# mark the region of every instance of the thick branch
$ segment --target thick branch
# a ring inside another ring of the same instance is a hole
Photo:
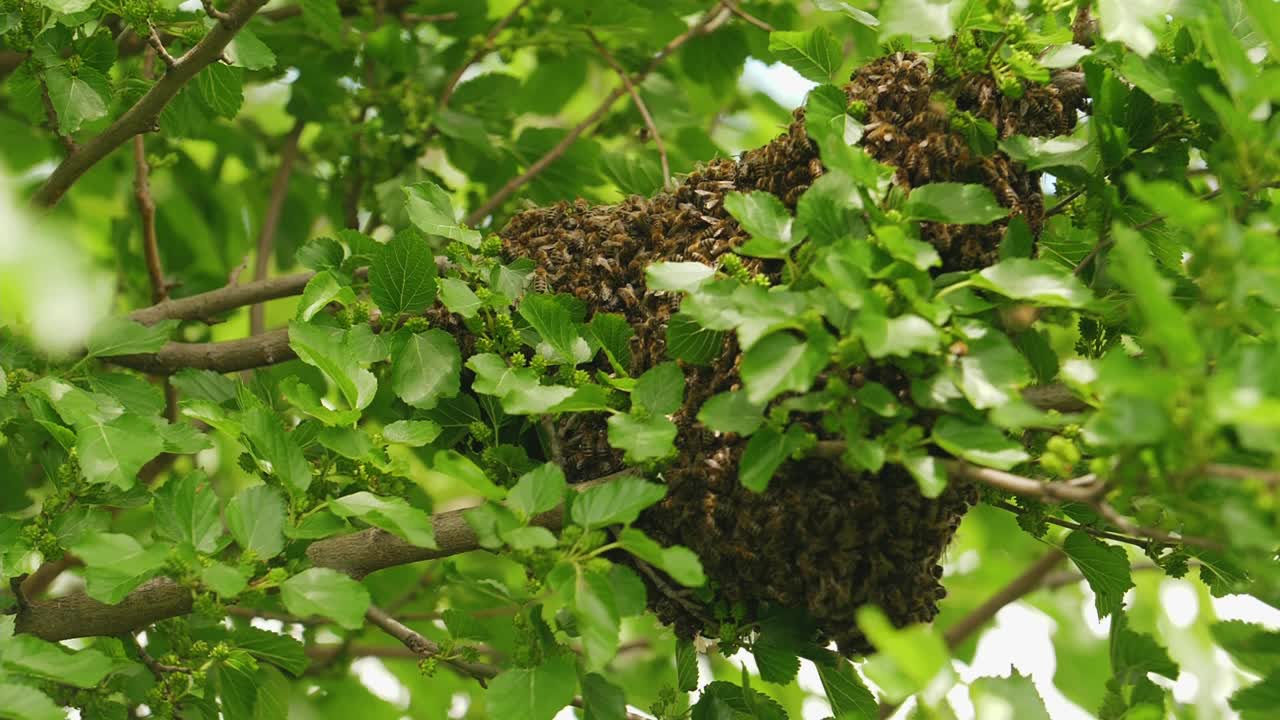
[[[193,320],[207,320],[223,312],[264,301],[301,294],[307,283],[316,274],[312,272],[303,272],[262,281],[229,286],[187,297],[169,300],[135,311],[129,315],[130,319],[149,325],[168,319]]]
[[[1022,573],[980,605],[945,631],[944,636],[949,647],[954,649],[993,618],[1000,609],[1014,602],[1039,587],[1052,570],[1065,558],[1065,554],[1059,548],[1053,548]]]
[[[194,47],[180,58],[150,90],[105,130],[71,154],[55,169],[46,182],[34,195],[32,202],[38,206],[53,207],[77,180],[94,165],[132,137],[153,128],[165,106],[199,71],[220,59],[225,48],[256,11],[266,4],[267,0],[239,0],[228,9],[226,20],[214,25]]]
[[[286,327],[260,335],[231,341],[207,343],[190,343],[168,342],[157,352],[104,358],[113,364],[153,375],[169,375],[186,368],[213,370],[220,373],[235,372],[266,366],[294,359],[296,354],[289,344],[289,335]]]
[[[270,266],[270,260],[273,253],[275,236],[278,229],[293,169],[298,153],[298,143],[305,124],[302,120],[298,120],[286,136],[280,151],[280,165],[274,178],[258,241],[255,268],[254,281],[261,282],[266,280]],[[252,306],[250,312],[251,335],[261,335],[265,329],[265,305],[260,302]]]

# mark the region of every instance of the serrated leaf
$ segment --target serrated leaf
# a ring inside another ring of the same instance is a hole
[[[670,357],[696,365],[708,365],[722,354],[724,346],[725,333],[721,331],[705,329],[691,316],[685,313],[677,313],[668,319],[666,334],[666,350]]]
[[[524,720],[552,720],[560,710],[572,702],[578,686],[577,673],[572,659],[562,655],[551,657],[536,668],[507,670],[491,680],[485,694],[489,716],[495,718],[520,718]]]
[[[701,587],[706,580],[699,558],[690,550],[681,546],[663,547],[640,530],[633,528],[627,528],[618,533],[617,540],[622,547],[645,562],[656,567],[669,575],[679,583],[688,587]]]
[[[744,193],[735,191],[725,194],[723,202],[725,208],[752,238],[736,250],[741,254],[755,257],[783,259],[787,257],[791,248],[803,238],[802,232],[795,232],[793,219],[786,207],[779,198],[769,192],[755,191]]]
[[[880,31],[880,39],[886,39],[901,35],[907,35],[917,40],[943,39],[951,36],[955,30],[953,19],[955,12],[956,0],[887,0],[881,5],[878,15],[881,22]]]
[[[697,658],[698,654],[692,642],[681,638],[677,638],[675,654],[677,677],[676,684],[677,690],[684,692],[691,692],[697,689],[699,680],[699,671]]]
[[[44,72],[44,80],[48,89],[49,99],[57,118],[60,132],[68,134],[77,132],[83,123],[103,117],[107,114],[107,101],[90,82],[78,74],[73,74],[64,67],[53,67]]]
[[[277,414],[263,407],[255,407],[242,414],[243,432],[248,444],[264,469],[278,478],[294,496],[304,493],[310,486],[312,478],[311,467],[293,436],[285,431]]]
[[[562,502],[567,486],[563,472],[560,467],[552,463],[546,463],[521,476],[507,494],[507,505],[526,521],[541,513],[548,511],[556,507]]]
[[[879,715],[879,707],[874,696],[858,675],[856,670],[847,660],[839,659],[833,664],[820,663],[816,665],[820,680],[833,713],[842,720],[875,720]]]
[[[479,298],[466,283],[454,278],[445,278],[440,280],[440,299],[447,309],[466,318],[475,317],[483,304]]]
[[[646,285],[649,290],[673,292],[694,292],[715,276],[716,269],[699,262],[685,261],[681,262],[661,261],[650,264],[646,269]]]
[[[442,428],[435,422],[428,420],[399,420],[385,426],[382,433],[384,440],[390,443],[401,444],[413,447],[418,447],[429,444],[441,434]]]
[[[767,336],[750,348],[742,358],[741,373],[749,401],[760,406],[785,392],[806,392],[829,361],[827,343],[818,343],[802,339],[789,332],[779,332]]]
[[[243,69],[218,62],[209,64],[197,74],[192,81],[191,86],[205,106],[215,115],[229,119],[235,118],[243,103]]]
[[[1076,565],[1095,594],[1095,606],[1100,620],[1121,609],[1124,596],[1128,589],[1134,587],[1127,556],[1123,549],[1102,542],[1082,531],[1074,531],[1068,535],[1063,544],[1063,549]]]
[[[131,488],[137,483],[137,475],[141,468],[164,450],[163,440],[155,433],[151,424],[137,416],[125,414],[106,423],[84,426],[76,434],[76,445],[82,477],[90,483],[106,483],[125,491]]]
[[[97,688],[109,674],[127,667],[127,663],[121,659],[111,657],[94,648],[87,648],[72,652],[61,645],[45,641],[27,633],[4,639],[3,668],[11,671],[81,688]]]
[[[917,187],[910,192],[903,210],[906,215],[912,219],[953,224],[988,224],[1009,216],[1009,209],[999,205],[990,189],[982,185],[947,182],[936,182]]]
[[[789,65],[807,79],[820,83],[830,81],[843,60],[839,42],[823,25],[809,31],[774,31],[769,34],[768,50],[780,60]]]
[[[575,365],[590,359],[590,348],[582,337],[568,310],[552,296],[543,294],[527,294],[519,305],[519,313],[538,333],[542,340],[554,350],[555,356],[549,359],[555,362],[560,362]]]
[[[157,352],[164,346],[179,322],[175,320],[165,320],[150,326],[146,326],[127,318],[119,317],[110,317],[98,323],[90,334],[86,344],[89,357],[104,357]]]
[[[444,237],[461,242],[471,248],[479,248],[481,241],[481,233],[466,227],[458,222],[448,193],[435,183],[423,181],[403,188],[406,198],[406,208],[410,221],[420,230],[427,235]]]
[[[424,333],[411,334],[404,344],[394,355],[392,362],[392,386],[398,397],[411,406],[426,410],[435,407],[440,399],[456,396],[460,389],[461,365],[461,354],[454,337],[441,329],[431,329]]]
[[[810,444],[812,438],[801,426],[792,424],[784,433],[780,433],[770,425],[763,426],[752,435],[739,463],[739,481],[745,487],[755,492],[764,492],[777,469],[795,452],[804,448]]]
[[[335,514],[341,517],[356,517],[373,526],[387,531],[418,547],[433,549],[437,547],[434,537],[431,517],[426,511],[413,507],[404,498],[378,496],[366,491],[361,491],[329,501],[329,506]]]
[[[1055,263],[1040,259],[1010,258],[986,268],[973,277],[972,281],[975,286],[996,292],[1013,299],[1026,300],[1042,305],[1060,307],[1084,307],[1092,300],[1090,291],[1074,276]]]
[[[652,416],[642,418],[629,414],[616,414],[607,419],[608,439],[611,446],[623,450],[627,461],[631,463],[636,463],[666,458],[676,453],[674,444],[678,431],[677,426],[664,416]]]
[[[676,411],[683,403],[685,387],[685,377],[679,366],[671,362],[665,362],[657,365],[645,372],[637,381],[631,393],[633,403],[655,415],[668,415]]]
[[[666,487],[634,476],[628,476],[582,491],[574,500],[571,510],[571,517],[574,522],[586,528],[595,528],[618,524],[629,524],[636,519],[641,511],[662,499],[666,494]]]
[[[421,313],[435,302],[437,290],[437,268],[434,256],[429,246],[414,230],[400,231],[379,250],[370,265],[369,273],[370,293],[373,299],[386,315],[393,318],[405,313]]]
[[[217,548],[222,529],[217,496],[212,491],[203,472],[193,471],[178,479],[171,479],[154,497],[157,530],[176,542],[185,543],[201,553],[212,554]]]
[[[286,516],[286,504],[283,496],[278,489],[265,485],[256,485],[241,491],[232,498],[227,507],[227,527],[242,549],[255,553],[259,559],[266,560],[279,554],[284,548],[284,528]]]
[[[947,452],[976,464],[1006,470],[1030,459],[1030,455],[1016,442],[1009,438],[997,428],[988,424],[976,424],[959,418],[944,416],[938,420],[932,431],[932,440]]]
[[[764,419],[762,406],[751,402],[744,391],[737,390],[723,392],[711,397],[703,404],[698,413],[697,419],[713,431],[735,433],[748,437],[760,427]]]
[[[286,580],[281,586],[281,597],[288,611],[301,617],[321,616],[331,618],[343,627],[352,630],[359,630],[364,624],[364,615],[370,604],[369,593],[362,584],[343,574],[327,568],[311,568]]]

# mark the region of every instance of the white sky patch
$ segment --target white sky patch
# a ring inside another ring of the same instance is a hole
[[[789,66],[776,62],[770,65],[754,58],[747,58],[739,84],[741,88],[764,92],[776,102],[789,110],[799,107],[803,103],[805,94],[818,84],[805,78]]]
[[[1251,596],[1245,595],[1229,595],[1221,598],[1214,598],[1212,602],[1214,610],[1220,620],[1239,620],[1259,624],[1271,630],[1280,629],[1280,610],[1273,607]]]
[[[1199,612],[1199,601],[1196,591],[1189,582],[1178,580],[1167,580],[1160,585],[1160,602],[1169,620],[1177,628],[1188,628],[1196,619]]]
[[[411,698],[409,689],[398,680],[385,666],[380,659],[371,657],[363,657],[354,661],[351,666],[352,670],[370,692],[381,699],[403,710],[408,708]]]

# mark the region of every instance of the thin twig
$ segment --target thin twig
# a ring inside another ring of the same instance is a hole
[[[213,0],[201,0],[203,8],[207,15],[211,18],[224,23],[228,18],[228,14],[215,8]]]
[[[43,564],[34,572],[24,578],[18,587],[24,599],[33,600],[45,592],[48,588],[65,570],[82,564],[78,558],[69,553],[64,553],[61,558]]]
[[[221,58],[224,50],[237,33],[268,0],[236,0],[227,12],[228,18],[214,27],[135,103],[101,133],[79,147],[57,166],[33,196],[32,202],[35,206],[48,208],[56,205],[73,184],[92,167],[135,135],[153,129],[163,109],[191,79],[204,68]]]
[[[1206,474],[1235,479],[1257,479],[1261,480],[1273,488],[1280,487],[1280,471],[1270,470],[1251,467],[1211,463],[1202,468]]]
[[[1085,192],[1086,188],[1081,186],[1064,197],[1051,208],[1045,211],[1043,217],[1047,218],[1060,213],[1068,208],[1071,202]]]
[[[772,33],[777,30],[770,24],[741,9],[735,0],[722,0],[721,4],[728,8],[732,13],[750,24],[766,32]]]
[[[668,157],[664,140],[648,108],[635,85],[631,80],[629,74],[608,51],[593,31],[586,28],[585,32],[593,44],[598,53],[615,72],[618,76],[629,94],[649,132],[658,151],[663,179],[663,188],[670,190],[673,186]]]
[[[376,606],[370,606],[365,615],[368,621],[401,642],[409,651],[424,659],[435,657],[455,669],[478,680],[482,686],[486,686],[486,681],[500,673],[500,668],[485,664],[465,662],[443,656],[440,646],[404,624]]]
[[[192,670],[187,667],[163,663],[152,657],[134,634],[129,633],[128,637],[131,641],[140,661],[152,672],[156,679],[161,679],[167,674],[178,673],[191,674]]]
[[[170,287],[164,277],[163,266],[158,247],[158,241],[156,229],[156,207],[151,192],[149,180],[149,166],[146,155],[145,138],[142,134],[132,137],[135,170],[134,194],[139,213],[142,235],[144,256],[152,291],[151,296],[153,305],[167,299]],[[155,52],[148,51],[144,56],[143,65],[143,77],[149,79],[151,75]]]
[[[1044,520],[1049,524],[1073,530],[1078,530],[1099,538],[1128,544],[1145,549],[1150,545],[1150,541],[1145,539],[1120,534],[1059,518],[1046,516]],[[991,506],[1016,514],[1022,514],[1027,511],[1012,503],[1001,501]]]
[[[490,29],[481,45],[448,79],[437,103],[436,113],[446,109],[462,77],[469,68],[490,52],[497,37],[518,15],[523,8],[528,4],[529,0],[521,0],[509,13],[502,18]]]
[[[1091,503],[1094,510],[1108,522],[1126,534],[1147,537],[1166,544],[1175,545],[1181,544],[1216,550],[1224,550],[1224,544],[1212,539],[1169,532],[1162,529],[1138,525],[1126,517],[1109,504],[1099,500]]]
[[[402,22],[418,24],[425,24],[454,21],[458,18],[458,12],[445,12],[434,14],[425,14],[403,13],[399,16]]]
[[[506,183],[483,204],[466,217],[466,223],[470,225],[477,224],[503,204],[509,197],[561,157],[587,129],[604,117],[616,101],[627,92],[626,86],[621,84],[610,92],[590,114],[566,133],[560,142],[520,174]],[[652,72],[673,53],[694,37],[712,32],[722,24],[732,13],[721,4],[717,4],[692,26],[669,42],[657,52],[650,62],[631,82],[638,82]]]
[[[255,281],[265,281],[269,270],[274,244],[274,240],[282,214],[292,172],[297,158],[299,138],[306,123],[299,118],[285,137],[280,153],[280,165],[274,178],[258,241],[255,262]],[[251,334],[259,336],[265,329],[265,305],[259,302],[250,308]]]
[[[953,649],[959,646],[972,634],[994,618],[999,610],[1012,603],[1039,587],[1052,570],[1066,557],[1063,551],[1054,547],[1018,576],[976,608],[945,630],[944,637],[948,646]]]
[[[155,27],[149,24],[149,31],[146,39],[148,44],[152,50],[162,61],[168,70],[176,65],[177,61],[167,50]]]

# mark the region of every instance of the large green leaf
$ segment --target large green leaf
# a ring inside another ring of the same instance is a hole
[[[356,630],[363,626],[365,613],[370,605],[370,595],[363,585],[347,576],[328,568],[311,568],[286,580],[281,586],[281,598],[290,612],[301,617],[317,616],[331,618],[344,628]]]
[[[999,205],[990,189],[982,185],[947,182],[937,182],[917,187],[911,191],[903,211],[912,219],[955,224],[988,224],[1007,217],[1010,210]]]
[[[241,491],[232,498],[227,507],[227,527],[242,549],[253,552],[259,559],[268,560],[283,551],[284,545],[283,531],[286,519],[286,505],[282,494],[275,488],[264,485],[256,485]]]
[[[521,718],[525,720],[550,720],[561,710],[573,701],[579,683],[573,660],[564,656],[553,656],[535,668],[507,670],[491,681],[485,695],[489,716],[496,718]]]
[[[366,491],[361,491],[329,501],[330,507],[339,517],[354,517],[399,536],[415,546],[433,549],[437,547],[434,537],[430,515],[426,511],[413,507],[403,498],[378,496]]]
[[[437,290],[437,268],[434,255],[429,246],[417,232],[410,230],[398,233],[377,252],[369,269],[370,294],[385,314],[393,318],[404,313],[420,313],[435,302]]]
[[[842,62],[840,44],[833,34],[824,26],[819,26],[810,31],[775,31],[770,33],[768,50],[780,60],[789,65],[806,78],[818,83],[830,81]]]
[[[431,329],[424,333],[411,334],[401,348],[393,354],[392,367],[392,387],[396,394],[409,405],[424,410],[433,408],[441,398],[448,398],[456,395],[460,389],[461,355],[454,337],[441,329]]]
[[[424,233],[431,236],[439,236],[459,241],[473,248],[478,248],[480,244],[481,234],[457,222],[451,200],[446,192],[439,186],[431,182],[422,182],[402,188],[406,197],[406,208],[409,218],[416,227]]]

